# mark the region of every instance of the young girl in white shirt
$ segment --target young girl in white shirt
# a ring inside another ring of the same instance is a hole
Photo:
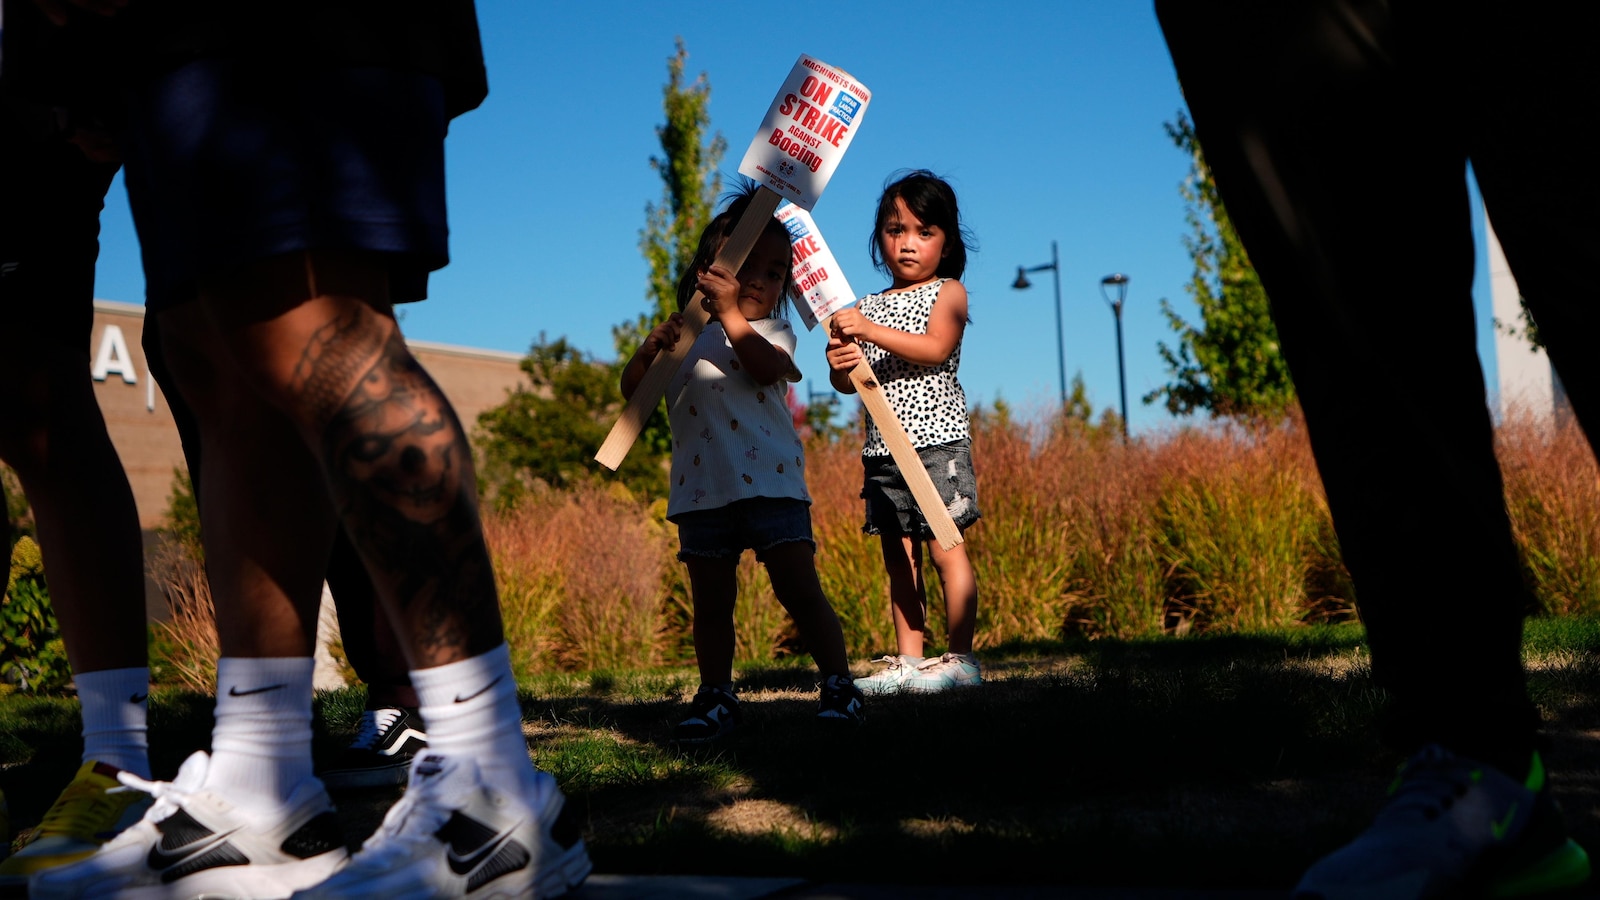
[[[772,218],[737,275],[713,262],[754,194],[746,190],[709,224],[701,238],[695,260],[677,285],[680,310],[699,289],[710,318],[667,391],[673,445],[668,518],[679,527],[680,558],[688,567],[693,607],[693,636],[701,682],[686,718],[673,729],[677,743],[700,743],[718,738],[741,725],[742,715],[732,679],[737,562],[745,549],[752,549],[767,569],[776,598],[792,616],[824,679],[818,717],[829,722],[860,723],[862,693],[852,684],[841,627],[817,577],[802,442],[795,431],[786,400],[789,383],[802,377],[792,360],[797,338],[780,311],[792,286],[789,237],[779,221]],[[621,389],[630,398],[657,354],[675,345],[682,331],[682,316],[675,314],[652,330],[622,373]]]

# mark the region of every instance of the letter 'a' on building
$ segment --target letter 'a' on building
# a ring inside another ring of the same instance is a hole
[[[805,210],[812,209],[858,130],[871,97],[870,91],[846,72],[803,54],[783,83],[740,164],[739,172]]]
[[[103,328],[91,373],[94,381],[105,382],[111,374],[119,375],[126,384],[133,385],[139,383],[132,357],[129,352],[127,341],[121,328],[115,324],[108,324]]]

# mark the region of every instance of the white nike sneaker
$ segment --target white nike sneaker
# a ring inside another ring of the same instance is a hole
[[[969,687],[982,685],[981,670],[977,657],[973,654],[946,653],[936,659],[928,659],[902,680],[900,688],[905,693],[934,693],[961,687]]]
[[[540,772],[541,788],[533,798],[515,797],[483,782],[476,764],[469,758],[450,757],[431,749],[416,756],[405,794],[345,868],[323,883],[294,895],[294,900],[329,900],[333,898],[370,898],[386,900],[437,900],[441,898],[471,898],[475,900],[520,900],[558,896],[582,884],[592,869],[576,818],[565,814],[565,799],[548,774]]]
[[[873,674],[853,680],[855,687],[867,696],[891,695],[898,692],[906,679],[915,672],[917,667],[923,660],[902,655],[886,655],[873,661],[883,663],[884,667]]]
[[[202,751],[189,756],[172,783],[146,781],[123,771],[118,777],[124,785],[149,794],[154,801],[144,817],[83,860],[36,872],[29,880],[29,896],[35,900],[114,898],[118,900],[186,900],[199,897],[262,900],[281,900],[301,888],[324,881],[347,861],[348,855],[333,806],[321,784],[313,778],[298,786],[277,816],[267,817],[234,805],[213,789],[203,789],[210,757]]]

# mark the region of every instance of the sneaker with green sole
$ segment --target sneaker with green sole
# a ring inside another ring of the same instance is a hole
[[[1545,789],[1545,772],[1540,755],[1533,753],[1528,776],[1522,783],[1492,767],[1429,744],[1401,766],[1387,802],[1370,827],[1349,844],[1318,861],[1306,872],[1293,894],[1294,900],[1426,900],[1467,895],[1500,898],[1526,897],[1573,888],[1589,880],[1590,864],[1586,852],[1569,838],[1558,808]]]
[[[19,834],[14,843],[12,856],[0,863],[0,887],[24,886],[33,873],[85,858],[95,852],[109,840],[139,820],[151,803],[150,795],[122,786],[117,777],[121,770],[108,764],[90,760],[83,765],[36,826]]]

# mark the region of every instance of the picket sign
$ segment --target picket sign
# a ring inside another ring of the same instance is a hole
[[[808,210],[813,207],[854,136],[872,95],[848,73],[802,54],[778,92],[739,167],[740,173],[756,181],[759,188],[714,262],[731,272],[737,273],[781,201],[786,199]],[[594,458],[612,471],[620,465],[710,317],[701,302],[704,295],[697,291],[683,312],[684,326],[673,349],[659,352]]]
[[[856,297],[811,216],[804,208],[791,204],[778,211],[777,217],[785,226],[790,236],[792,273],[805,301],[798,309],[809,330],[821,324],[826,334],[834,314],[855,303]],[[898,420],[869,364],[864,359],[850,372],[848,377],[883,438],[907,485],[941,547],[947,550],[961,543],[963,539],[902,424]]]

